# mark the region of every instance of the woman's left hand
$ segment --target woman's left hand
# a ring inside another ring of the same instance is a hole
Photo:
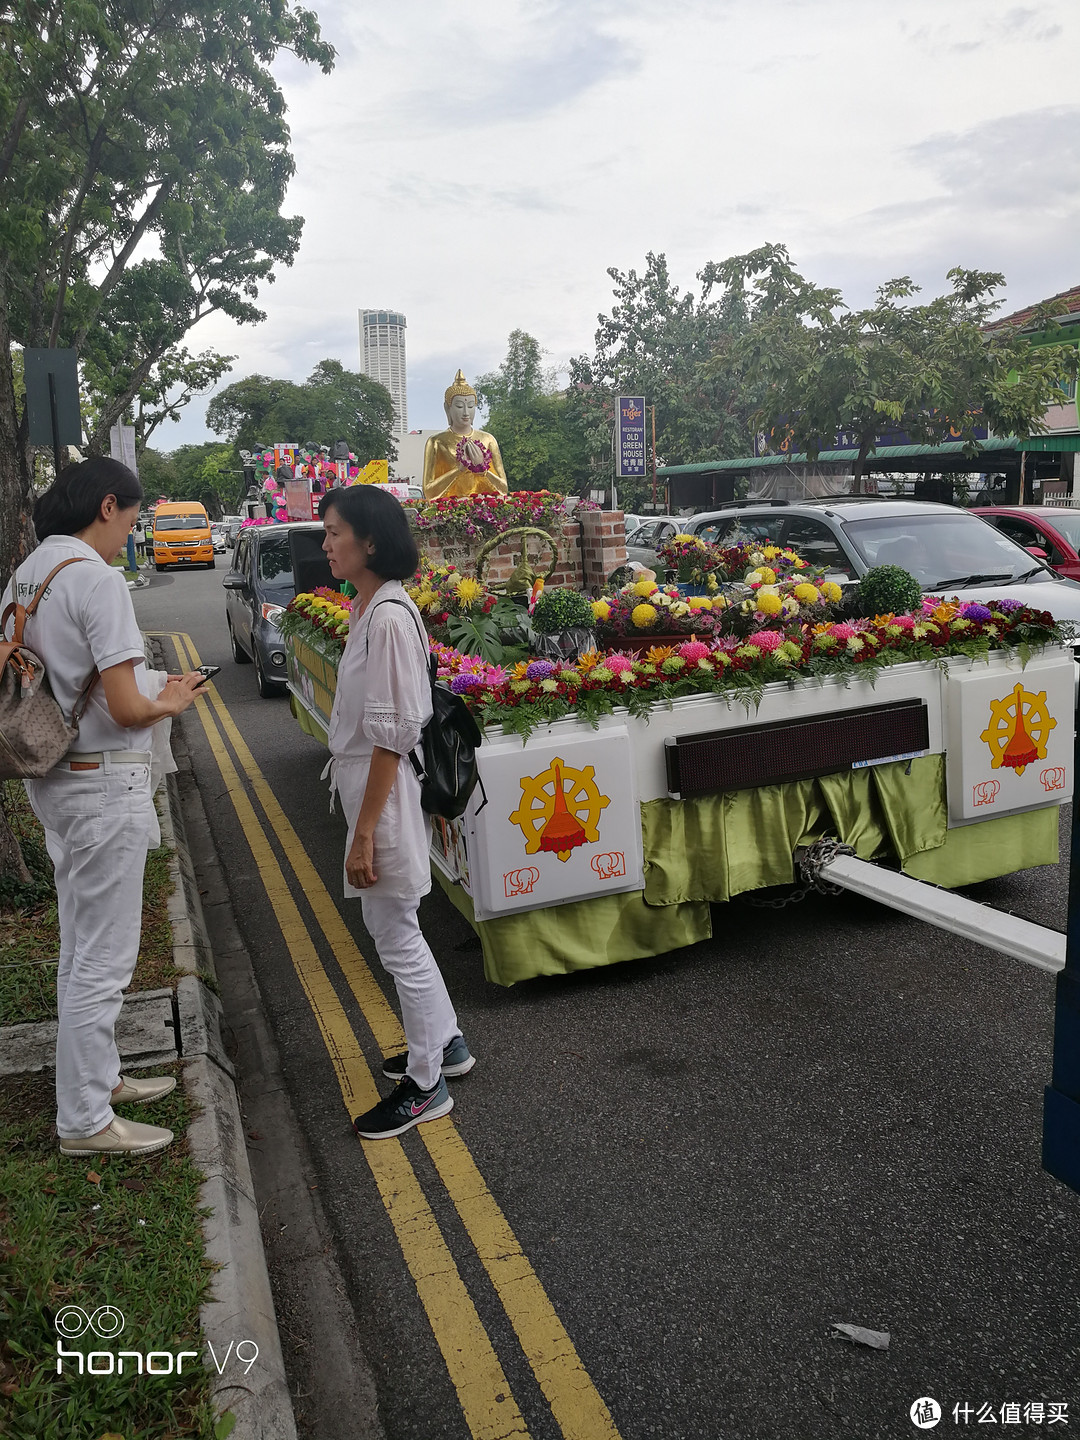
[[[357,831],[354,835],[345,862],[346,876],[350,885],[357,889],[370,888],[378,879],[374,869],[373,835]]]

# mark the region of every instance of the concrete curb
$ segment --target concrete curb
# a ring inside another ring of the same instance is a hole
[[[169,905],[175,966],[183,972],[176,994],[185,1091],[200,1112],[186,1133],[193,1162],[206,1177],[198,1202],[212,1212],[202,1220],[207,1257],[220,1267],[211,1280],[211,1300],[202,1307],[200,1318],[211,1361],[214,1402],[219,1412],[230,1410],[237,1419],[232,1440],[296,1440],[296,1430],[264,1250],[233,1068],[222,1037],[222,1005],[200,976],[214,977],[213,959],[205,929],[195,876],[187,843],[176,777],[170,774],[166,782],[167,803],[161,806],[162,840],[174,849],[169,871],[176,887]],[[244,1371],[250,1343],[239,1358],[235,1349],[242,1340],[258,1344],[258,1358]]]

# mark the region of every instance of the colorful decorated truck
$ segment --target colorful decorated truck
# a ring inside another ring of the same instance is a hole
[[[850,623],[789,624],[788,629],[694,638],[661,635],[649,649],[621,640],[562,663],[536,658],[501,668],[433,642],[446,682],[468,698],[485,729],[478,757],[481,782],[463,818],[434,822],[431,861],[435,879],[481,937],[486,977],[500,984],[660,954],[709,938],[716,906],[735,896],[794,881],[796,852],[831,835],[861,858],[949,889],[1058,860],[1058,806],[1073,795],[1074,659],[1050,618],[1006,602],[999,606],[933,601],[912,613]],[[298,597],[287,625],[288,680],[293,712],[303,729],[324,743],[348,613],[341,597],[327,592]]]

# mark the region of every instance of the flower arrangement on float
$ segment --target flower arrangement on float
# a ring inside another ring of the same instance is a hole
[[[293,636],[309,645],[336,665],[348,637],[352,600],[340,592],[327,587],[320,587],[312,592],[304,592],[295,596],[277,620],[278,627],[284,637]]]
[[[656,549],[658,558],[679,584],[696,586],[714,593],[719,587],[718,574],[723,568],[722,552],[719,547],[696,536],[685,534],[676,534]]]
[[[591,722],[621,706],[643,716],[654,706],[685,695],[746,693],[750,699],[771,681],[784,680],[792,683],[915,661],[937,661],[950,656],[985,657],[993,648],[1012,648],[1024,655],[1064,637],[1052,616],[1008,599],[989,605],[930,599],[916,613],[753,630],[744,636],[729,634],[652,646],[636,655],[625,648],[588,651],[573,665],[533,659],[514,666],[500,683],[490,684],[478,667],[458,687],[481,722],[525,737],[537,727],[574,712]]]
[[[688,636],[699,633],[716,633],[729,604],[727,598],[718,593],[714,596],[684,596],[676,585],[661,586],[649,571],[639,578],[592,603],[598,640],[602,643],[615,643],[630,638],[635,640],[648,639],[654,636]]]
[[[472,614],[488,614],[495,606],[497,598],[484,583],[451,564],[435,567],[425,556],[413,582],[405,589],[418,608],[429,632],[437,634],[447,626],[451,618]]]
[[[441,544],[450,545],[486,538],[520,526],[533,526],[558,534],[569,514],[566,498],[558,493],[545,490],[536,492],[514,491],[507,495],[478,495],[406,501],[403,505],[421,539],[425,533],[436,532]],[[580,501],[577,508],[599,508],[592,502]]]

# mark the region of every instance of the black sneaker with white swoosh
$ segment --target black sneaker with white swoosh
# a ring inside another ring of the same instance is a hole
[[[440,1075],[437,1085],[430,1090],[424,1091],[407,1074],[389,1095],[367,1112],[355,1118],[352,1123],[355,1134],[360,1138],[375,1139],[398,1136],[418,1124],[444,1116],[453,1108],[454,1102],[448,1091],[445,1079]]]

